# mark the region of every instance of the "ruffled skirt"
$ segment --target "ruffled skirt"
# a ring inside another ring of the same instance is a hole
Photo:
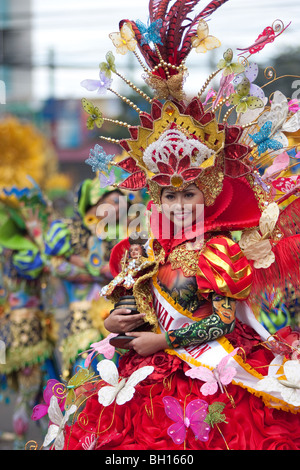
[[[204,382],[186,377],[185,372],[190,369],[188,365],[175,355],[170,355],[163,351],[145,358],[130,350],[119,361],[119,377],[128,377],[136,370],[144,366],[154,366],[154,372],[137,385],[132,399],[122,405],[117,405],[116,401],[105,407],[98,402],[98,390],[104,384],[100,381],[93,384],[88,392],[84,407],[78,414],[72,425],[66,428],[65,449],[78,450],[86,449],[121,450],[292,450],[300,450],[300,415],[266,406],[261,398],[250,393],[246,389],[231,383],[223,392],[219,389],[214,395],[205,396],[199,391]],[[188,404],[195,400],[203,400],[209,408],[216,401],[224,406],[209,427],[204,424],[205,431],[196,437],[192,423],[184,418],[177,418],[179,423],[174,429],[181,428],[180,433],[182,440],[180,444],[176,443],[174,437],[178,437],[178,432],[170,433],[175,422],[166,411],[164,397],[172,397],[176,399],[184,417]],[[235,347],[242,344],[247,354],[247,362],[263,374],[267,374],[267,368],[261,366],[270,363],[273,357],[272,353],[259,345],[259,340],[247,327],[238,325],[234,332],[227,336]]]

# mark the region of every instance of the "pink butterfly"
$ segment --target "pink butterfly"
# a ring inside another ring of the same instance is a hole
[[[94,354],[103,354],[103,356],[107,359],[112,359],[115,353],[115,347],[110,344],[110,339],[118,335],[114,333],[110,333],[106,338],[96,343],[91,344],[91,351],[86,358],[84,363],[84,367],[88,368],[90,365],[92,361]]]
[[[270,178],[272,176],[278,174],[286,168],[289,164],[290,159],[288,154],[286,153],[288,152],[284,152],[276,157],[273,162],[273,164],[266,169],[263,175],[262,179]]]
[[[45,416],[48,412],[48,409],[50,405],[50,400],[54,393],[53,392],[53,388],[55,385],[60,383],[60,382],[54,379],[49,379],[43,393],[43,396],[45,403],[36,405],[33,409],[31,419],[35,421],[40,419]],[[62,411],[64,410],[65,399],[64,401],[64,399],[60,402],[59,406]]]
[[[229,385],[236,374],[236,370],[234,367],[226,366],[230,358],[235,355],[239,348],[235,348],[232,352],[222,359],[215,369],[211,370],[207,368],[202,366],[188,370],[185,375],[192,378],[196,378],[200,380],[205,382],[200,389],[201,393],[206,396],[215,394],[219,386],[222,393],[224,392],[223,386]]]
[[[204,400],[197,399],[190,402],[186,408],[184,413],[179,402],[176,398],[169,396],[163,398],[163,402],[165,407],[165,411],[168,417],[175,422],[168,429],[167,433],[172,439],[174,443],[180,445],[185,439],[187,429],[191,428],[196,438],[204,442],[208,440],[210,429],[210,425],[204,422],[207,415],[208,405]]]
[[[225,97],[229,97],[233,92],[234,94],[234,87],[232,83],[235,74],[233,73],[226,76],[222,75],[220,82],[220,86],[215,100],[215,104],[217,104],[220,99],[224,96]]]

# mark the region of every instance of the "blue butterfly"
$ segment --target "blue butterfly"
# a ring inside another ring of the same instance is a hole
[[[259,156],[263,153],[268,149],[272,149],[277,150],[283,147],[281,143],[274,139],[269,138],[271,133],[272,123],[271,121],[266,121],[263,125],[260,130],[260,131],[254,134],[249,134],[249,136],[258,146],[257,148]]]
[[[143,37],[141,41],[141,45],[148,44],[151,42],[155,44],[163,44],[160,37],[160,30],[162,26],[163,22],[163,20],[162,19],[158,19],[147,27],[144,23],[139,20],[136,21],[136,24],[139,30]]]

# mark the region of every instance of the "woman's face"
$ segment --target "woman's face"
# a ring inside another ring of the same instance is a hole
[[[176,225],[181,227],[184,226],[188,227],[190,225],[203,213],[204,207],[204,197],[202,191],[194,184],[192,184],[182,191],[176,191],[171,188],[167,188],[163,190],[161,198],[162,208],[163,213]]]

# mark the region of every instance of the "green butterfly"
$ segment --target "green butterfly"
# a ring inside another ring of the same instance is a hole
[[[106,62],[101,62],[99,65],[100,71],[104,72],[107,77],[111,78],[112,71],[114,73],[116,73],[115,60],[115,58],[112,52],[110,50],[106,55]]]
[[[233,56],[233,52],[231,48],[227,49],[223,55],[223,59],[220,60],[217,65],[217,68],[223,70],[223,76],[227,76],[233,73],[237,74],[242,72],[246,69],[245,68],[241,63],[237,62],[232,62]]]
[[[231,94],[229,98],[229,102],[236,107],[236,113],[245,113],[249,109],[253,110],[253,109],[265,107],[263,101],[259,98],[255,96],[252,96],[249,94],[250,90],[250,81],[245,77],[240,84],[236,87],[236,92]]]
[[[101,128],[103,124],[104,120],[100,111],[98,107],[94,106],[91,102],[83,98],[82,101],[82,105],[84,110],[90,115],[88,119],[87,120],[87,127],[89,130],[93,130],[95,124],[98,128]]]
[[[94,372],[89,372],[89,370],[84,368],[80,368],[76,374],[71,378],[66,386],[67,391],[66,395],[65,408],[66,410],[75,402],[76,398],[75,389],[82,385],[88,381],[94,376]]]

